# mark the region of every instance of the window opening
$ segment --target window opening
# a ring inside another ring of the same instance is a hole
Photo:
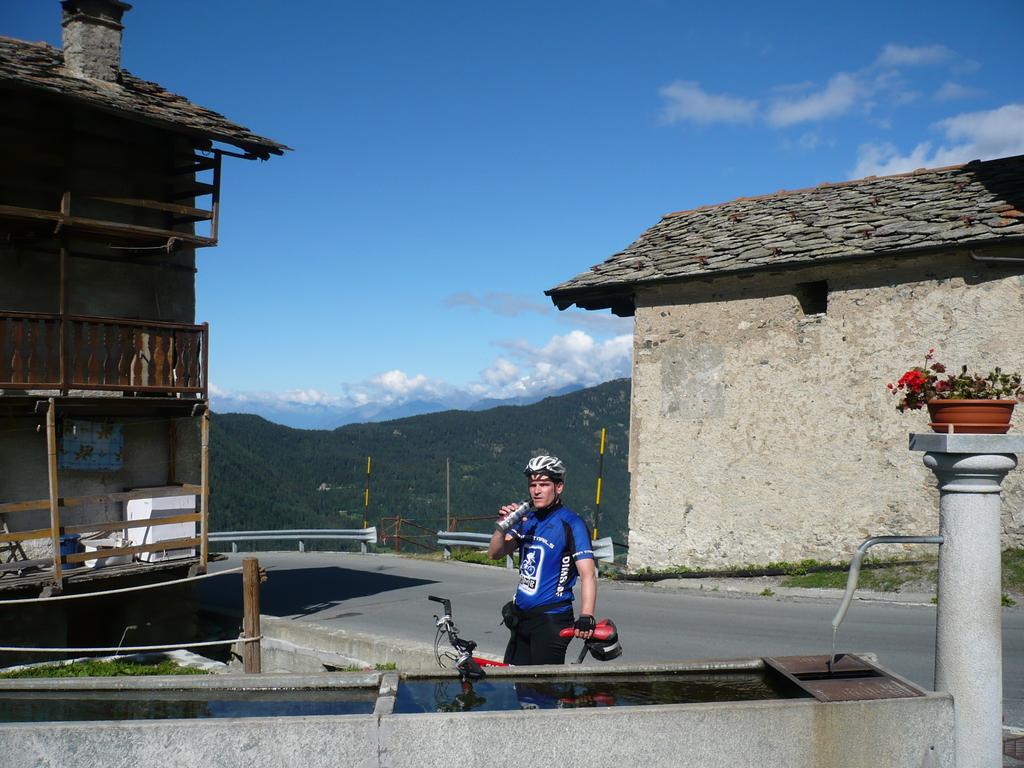
[[[828,285],[826,280],[796,284],[795,295],[805,315],[826,314],[828,303]]]

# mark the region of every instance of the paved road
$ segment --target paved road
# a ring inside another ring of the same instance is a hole
[[[341,628],[427,643],[433,642],[433,615],[439,606],[426,600],[428,593],[452,598],[455,620],[463,635],[480,643],[480,651],[501,654],[507,634],[498,624],[500,605],[510,598],[517,577],[513,571],[487,566],[409,559],[396,556],[319,553],[259,553],[260,561],[271,573],[261,592],[263,614],[299,618]],[[785,600],[761,597],[739,597],[652,585],[604,581],[599,584],[598,613],[613,618],[620,628],[625,651],[622,659],[640,662],[820,653],[828,653],[832,646],[831,619],[839,603],[833,599]],[[935,608],[930,605],[854,602],[839,633],[836,650],[874,652],[883,665],[929,689],[933,682]],[[1006,610],[1003,617],[1005,723],[1024,727],[1024,610]],[[241,609],[240,574],[200,582],[204,604]],[[243,554],[212,565],[213,570],[239,566]]]

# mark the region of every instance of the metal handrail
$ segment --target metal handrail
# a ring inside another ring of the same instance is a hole
[[[210,532],[207,539],[212,542],[231,542],[233,554],[237,552],[236,542],[243,541],[297,540],[300,553],[305,551],[304,540],[354,540],[360,542],[362,554],[367,554],[367,544],[377,542],[377,530],[375,526],[361,529],[295,529],[281,530]]]
[[[840,606],[832,621],[833,630],[837,631],[845,616],[851,602],[857,586],[861,565],[867,549],[879,544],[943,544],[945,538],[939,534],[935,536],[880,536],[867,539],[858,546],[851,561],[845,593]]]
[[[474,547],[480,549],[487,549],[493,534],[467,532],[443,531],[437,530],[437,544],[443,547],[443,557],[450,560],[452,547],[457,546]],[[513,568],[513,560],[511,555],[506,555],[506,568]]]
[[[438,530],[437,535],[437,543],[444,548],[444,559],[450,559],[452,546],[474,546],[480,548],[487,548],[491,540],[492,534],[465,532],[443,531]],[[614,543],[611,536],[596,540],[592,543],[595,559],[607,562],[614,562]],[[507,566],[511,568],[511,557],[509,556],[506,561]]]

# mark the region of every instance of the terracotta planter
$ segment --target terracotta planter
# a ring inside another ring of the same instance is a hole
[[[965,399],[929,400],[927,404],[932,421],[930,425],[935,432],[997,434],[1002,434],[1008,431],[1013,409],[1017,401],[988,399],[973,400]]]

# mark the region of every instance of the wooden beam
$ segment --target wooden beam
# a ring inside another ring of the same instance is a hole
[[[68,250],[66,239],[62,237],[59,259],[59,281],[58,334],[59,378],[62,396],[68,392],[65,387],[66,377],[66,358],[67,354],[65,344],[65,324],[63,320],[66,310],[66,263]]]
[[[57,498],[58,506],[63,507],[70,507],[91,504],[103,504],[127,501],[142,498],[158,498],[181,495],[199,495],[202,491],[202,487],[192,484],[184,484],[177,488],[168,488],[140,489],[103,495]],[[5,503],[0,505],[0,514],[45,509],[51,504],[49,499]]]
[[[261,633],[260,622],[260,582],[259,563],[256,558],[244,558],[243,563],[243,637],[248,638],[258,637]],[[242,652],[243,658],[243,672],[248,673],[261,673],[261,654],[260,641],[244,643]]]
[[[168,423],[168,476],[167,485],[173,485],[176,481],[176,463],[177,441],[177,420],[171,419]]]
[[[89,196],[88,199],[130,207],[134,207],[167,212],[202,220],[208,220],[212,218],[212,211],[173,203],[166,203],[145,199],[141,199],[114,197]]]
[[[205,410],[201,417],[201,478],[200,511],[201,516],[200,525],[201,549],[201,567],[204,573],[207,566],[209,550],[208,544],[209,522],[209,431],[210,419],[209,410]]]
[[[94,559],[116,555],[127,555],[148,552],[191,548],[195,549],[199,543],[198,537],[170,539],[151,544],[117,548],[105,549],[101,552],[77,553],[68,555],[63,558],[66,563],[78,563]]]
[[[200,521],[199,513],[186,513],[186,514],[147,519],[143,521],[130,521],[124,520],[88,523],[61,527],[61,533],[80,533],[103,532],[122,530],[131,527],[147,527]],[[50,528],[11,532],[0,535],[0,543],[15,541],[35,540],[50,537]]]
[[[117,237],[161,239],[176,238],[190,246],[199,247],[216,246],[216,239],[179,231],[89,218],[70,215],[60,211],[52,211],[0,204],[0,218],[27,219],[55,222],[61,229],[66,228],[85,231]]]
[[[47,413],[46,425],[47,437],[48,461],[49,497],[48,504],[50,512],[50,534],[53,547],[54,578],[58,590],[62,591],[63,579],[61,568],[60,535],[60,508],[58,503],[57,450],[56,427],[56,407],[54,399],[50,397]]]

